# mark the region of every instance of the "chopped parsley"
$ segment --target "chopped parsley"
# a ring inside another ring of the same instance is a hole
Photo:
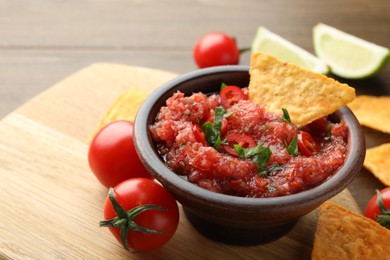
[[[222,142],[221,137],[222,120],[224,119],[225,111],[222,107],[215,107],[214,123],[209,122],[211,121],[206,122],[202,125],[202,129],[205,134],[206,141],[218,151]]]

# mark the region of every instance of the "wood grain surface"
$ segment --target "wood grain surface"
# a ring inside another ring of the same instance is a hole
[[[96,129],[100,120],[119,95],[132,86],[138,86],[150,91],[177,75],[176,74],[158,70],[114,64],[100,63],[88,67],[56,84],[3,119],[0,123],[0,203],[1,207],[0,236],[0,259],[217,259],[245,259],[250,258],[279,259],[310,259],[311,251],[317,218],[317,210],[303,217],[289,234],[277,241],[264,245],[248,247],[229,246],[212,241],[200,235],[187,221],[182,211],[179,227],[173,239],[164,247],[154,252],[133,254],[124,250],[106,228],[99,228],[98,223],[102,216],[102,207],[107,191],[95,178],[89,168],[87,160],[88,136]],[[358,213],[360,209],[347,189],[332,199]]]

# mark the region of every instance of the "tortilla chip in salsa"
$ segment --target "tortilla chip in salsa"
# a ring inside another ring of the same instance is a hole
[[[345,84],[340,83],[335,80],[320,74],[318,74],[295,65],[279,60],[275,57],[259,53],[253,53],[251,59],[249,93],[249,98],[255,103],[264,105],[266,109],[272,112],[280,113],[284,107],[290,114],[291,121],[299,127],[305,126],[315,120],[328,115],[334,112],[342,106],[347,104],[355,98],[355,89]]]

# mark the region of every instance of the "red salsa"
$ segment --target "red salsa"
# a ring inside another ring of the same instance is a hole
[[[150,129],[160,155],[164,158],[166,165],[177,174],[187,176],[188,181],[208,190],[220,193],[244,197],[272,197],[292,194],[312,188],[322,183],[336,172],[344,163],[347,146],[347,125],[343,122],[332,122],[326,117],[317,120],[302,128],[297,128],[289,119],[288,111],[284,109],[278,114],[267,112],[263,106],[252,103],[248,98],[247,88],[240,89],[234,86],[227,86],[218,94],[207,95],[202,93],[195,93],[187,97],[179,91],[166,101],[166,106],[162,107]]]

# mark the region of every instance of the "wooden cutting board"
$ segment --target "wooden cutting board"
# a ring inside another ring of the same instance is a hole
[[[125,251],[106,228],[99,228],[98,224],[102,217],[102,207],[107,191],[95,178],[89,168],[87,160],[88,136],[95,130],[106,111],[115,101],[117,97],[131,86],[137,86],[150,91],[178,75],[173,73],[152,69],[114,64],[99,63],[90,66],[70,76],[39,95],[3,119],[0,124],[0,258],[21,259],[155,259],[226,259],[249,258],[284,259],[309,259],[311,252],[318,212],[317,210],[303,217],[289,234],[277,241],[264,245],[248,247],[229,246],[209,240],[198,233],[188,222],[182,211],[179,227],[173,239],[164,247],[154,252],[133,254]],[[358,206],[347,189],[333,199],[333,200],[355,211],[359,211]]]

